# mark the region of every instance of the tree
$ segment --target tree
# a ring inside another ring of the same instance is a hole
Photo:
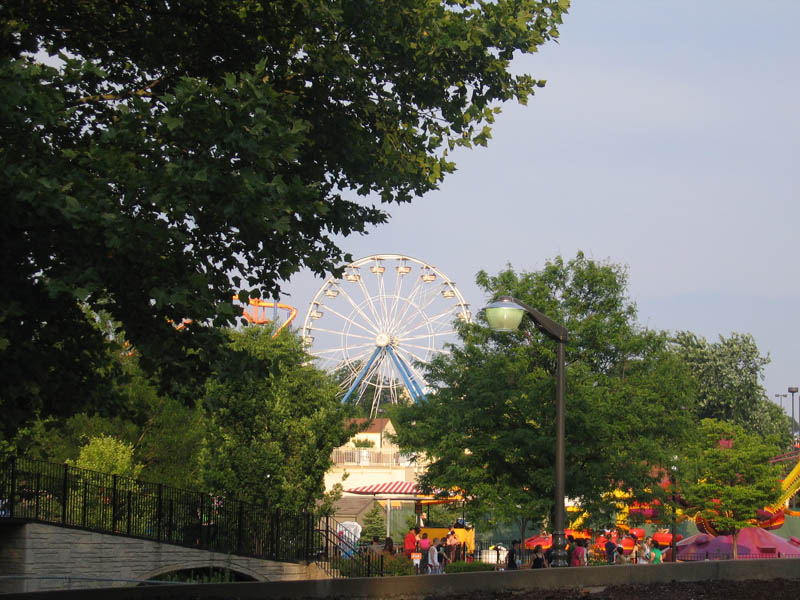
[[[203,413],[197,402],[189,405],[180,399],[160,394],[153,378],[145,373],[139,365],[140,353],[124,346],[124,338],[116,339],[106,333],[117,328],[103,314],[96,314],[90,319],[104,335],[108,382],[102,389],[107,393],[105,406],[73,405],[74,414],[62,414],[36,418],[16,430],[10,438],[7,454],[25,455],[42,460],[61,463],[76,460],[85,440],[101,436],[112,436],[133,446],[134,460],[144,466],[140,476],[152,482],[159,482],[186,488],[198,487],[198,467],[197,460],[204,434]]]
[[[766,507],[773,506],[780,496],[781,467],[769,463],[769,458],[778,453],[781,447],[775,436],[765,441],[759,434],[745,432],[744,428],[729,422],[704,419],[699,430],[698,440],[684,461],[686,473],[681,477],[680,493],[689,504],[688,513],[698,512],[705,518],[711,520],[718,533],[729,532],[733,535],[734,559],[738,558],[738,537],[742,528],[754,526],[759,512]]]
[[[371,542],[374,536],[382,539],[385,537],[386,529],[386,518],[383,510],[377,502],[374,502],[370,510],[365,514],[361,538],[362,542]]]
[[[297,336],[286,331],[272,339],[272,327],[251,326],[239,331],[229,330],[227,354],[215,367],[215,374],[207,383],[202,402],[208,416],[205,443],[200,460],[202,477],[207,488],[221,494],[234,494],[244,500],[291,510],[312,509],[324,492],[324,474],[331,467],[331,451],[346,442],[355,432],[355,427],[346,426],[347,411],[338,400],[338,386],[327,374],[310,365]]]
[[[627,274],[619,265],[595,262],[580,253],[567,263],[560,257],[546,264],[542,271],[519,274],[509,267],[493,278],[482,271],[476,279],[491,298],[511,294],[566,326],[571,338],[567,345],[566,492],[597,519],[614,509],[603,495],[620,487],[639,492],[653,485],[656,477],[651,467],[664,464],[691,425],[693,387],[684,365],[667,347],[667,334],[644,330],[635,323],[636,307],[625,298]],[[481,321],[460,328],[463,345],[431,362],[425,375],[434,392],[416,406],[395,408],[393,416],[401,447],[431,461],[422,483],[430,489],[463,489],[471,519],[481,522],[490,517],[506,522],[519,518],[540,521],[549,517],[553,508],[555,428],[555,345],[530,325],[513,334],[494,333]]]
[[[136,479],[139,475],[144,465],[134,463],[133,452],[133,445],[111,436],[101,435],[87,440],[86,444],[81,448],[77,460],[66,462],[73,466],[83,469],[123,476]]]
[[[785,448],[790,442],[790,420],[779,407],[769,400],[761,383],[764,368],[770,359],[761,355],[754,339],[750,334],[733,333],[727,338],[720,336],[718,342],[709,343],[706,339],[689,332],[679,332],[674,338],[674,347],[696,378],[699,410],[699,417],[728,421],[765,436],[779,434]]]
[[[84,324],[75,311],[84,303],[95,311],[102,305],[124,328],[150,370],[162,369],[168,381],[175,361],[187,359],[183,347],[202,351],[209,328],[195,327],[179,334],[168,324],[182,321],[230,323],[237,317],[230,296],[277,296],[282,282],[303,267],[321,275],[338,271],[349,258],[337,245],[336,237],[362,232],[388,218],[384,209],[369,202],[404,203],[435,188],[455,167],[447,153],[457,146],[486,145],[500,103],[513,99],[523,103],[545,82],[513,72],[509,64],[515,52],[531,53],[556,36],[569,0],[500,0],[490,3],[467,0],[392,0],[385,2],[309,0],[188,0],[114,3],[10,0],[0,16],[0,129],[4,141],[0,170],[5,219],[0,224],[0,252],[6,261],[0,275],[0,367],[5,373],[36,356],[45,372],[65,370],[59,344],[77,350],[70,356],[82,358]],[[36,370],[0,389],[4,412],[33,392],[17,389],[41,384],[47,378]],[[59,61],[55,67],[38,62],[43,53]]]

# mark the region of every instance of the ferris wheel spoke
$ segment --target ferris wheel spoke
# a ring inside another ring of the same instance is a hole
[[[405,276],[401,275],[399,270],[395,268],[395,273],[393,291],[393,299],[389,319],[390,323],[394,323],[395,321],[398,304],[402,292],[403,282]]]
[[[422,346],[413,344],[407,344],[404,339],[402,346],[404,348],[413,348],[431,352],[435,352],[443,354],[449,354],[449,351],[443,348],[429,347]]]
[[[339,331],[313,326],[308,329],[313,332],[317,332],[330,333],[336,335],[342,335],[342,331]],[[359,334],[349,332],[345,334],[348,337],[356,338],[365,340],[369,340],[374,343],[375,336],[367,336]]]
[[[409,325],[407,329],[397,334],[402,338],[423,327],[431,328],[435,326],[439,327],[451,325],[446,321],[441,320],[447,317],[452,317],[452,309],[448,309],[440,313],[429,317],[425,316]]]
[[[382,322],[380,317],[377,312],[374,304],[371,295],[367,289],[363,277],[358,278],[358,284],[361,291],[372,313],[374,320],[377,325],[377,329],[379,332],[382,327]]]
[[[323,354],[341,354],[346,357],[346,351],[355,350],[365,348],[367,353],[370,348],[375,349],[375,342],[361,344],[336,347],[314,350],[313,356],[317,356],[322,357]]]
[[[399,354],[409,365],[413,364],[411,359],[414,361],[426,362],[424,356],[420,356],[413,351],[409,349],[404,347],[405,348],[395,348],[395,352]]]
[[[375,332],[379,331],[378,325],[366,314],[341,285],[336,285],[342,295],[350,304],[357,313],[361,315],[364,320],[371,326],[372,326]],[[330,311],[347,320],[348,318],[335,311]],[[326,304],[326,308],[331,309]]]
[[[393,321],[396,323],[402,323],[407,317],[410,307],[416,303],[416,297],[424,284],[420,276],[416,280],[414,285],[405,300],[405,305],[403,308],[402,314]]]
[[[436,289],[431,287],[432,288],[423,288],[423,293],[421,297],[417,307],[418,311],[423,312],[436,300],[438,299],[438,294],[436,291]]]
[[[367,327],[350,317],[345,315],[328,305],[324,305],[325,309],[329,312],[337,316],[346,322],[359,328],[374,336],[379,330],[366,316],[357,306],[356,311],[364,317],[368,324],[374,326],[373,330],[368,329]],[[308,328],[315,329],[313,325]],[[342,333],[341,331],[336,333]]]
[[[378,271],[376,275],[378,282],[378,298],[380,302],[381,316],[381,325],[384,330],[386,329],[386,325],[389,319],[388,310],[385,300],[385,280],[382,272]]]
[[[403,337],[399,338],[401,344],[406,345],[406,342],[416,340],[424,339],[428,339],[432,337],[437,337],[451,335],[458,333],[454,330],[446,330],[448,331],[435,332],[431,332],[414,336],[407,337]]]

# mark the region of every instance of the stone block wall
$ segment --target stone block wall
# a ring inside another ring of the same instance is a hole
[[[230,569],[260,582],[300,580],[324,576],[312,565],[268,561],[158,543],[154,542],[36,523],[16,524],[5,524],[0,531],[0,577],[0,593],[24,592],[132,585],[131,581],[152,579],[166,573],[185,569],[213,567]]]

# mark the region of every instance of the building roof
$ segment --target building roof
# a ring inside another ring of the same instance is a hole
[[[334,512],[337,518],[353,518],[357,519],[365,510],[371,506],[374,501],[374,498],[356,497],[342,497],[334,503]]]
[[[351,420],[351,423],[355,423],[361,426],[369,422],[370,424],[362,431],[359,433],[382,433],[391,423],[390,419],[386,418],[376,418],[371,420],[366,418],[356,418]]]

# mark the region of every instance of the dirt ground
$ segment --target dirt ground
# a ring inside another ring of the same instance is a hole
[[[528,592],[493,593],[485,592],[478,592],[465,595],[448,596],[446,600],[498,600],[502,599],[525,600],[762,600],[796,600],[800,591],[797,581],[779,579],[766,581],[675,582],[644,585],[613,586],[575,591],[540,590]]]

